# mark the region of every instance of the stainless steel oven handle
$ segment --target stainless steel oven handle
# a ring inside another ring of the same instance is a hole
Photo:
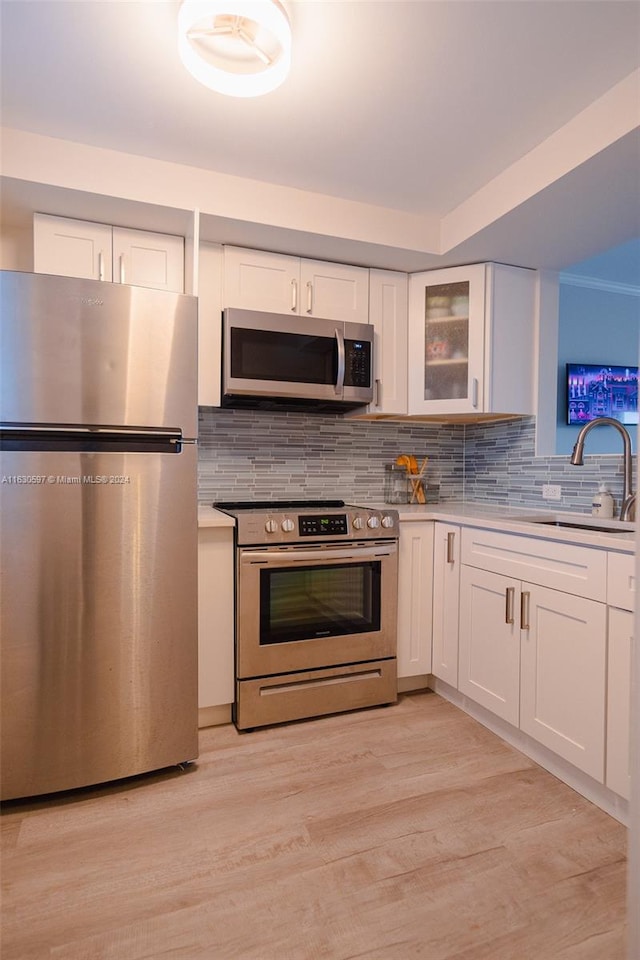
[[[288,565],[298,562],[306,562],[313,560],[324,562],[336,559],[346,559],[358,561],[394,555],[398,551],[395,543],[375,548],[341,549],[332,550],[331,548],[321,547],[315,550],[289,551],[261,550],[240,552],[241,563],[280,563]]]
[[[335,335],[337,343],[338,357],[337,380],[335,388],[336,394],[342,395],[344,389],[345,367],[345,348],[343,332],[338,328],[336,328]]]

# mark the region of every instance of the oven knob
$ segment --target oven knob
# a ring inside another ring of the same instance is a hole
[[[356,516],[353,520],[353,528],[358,530],[362,529],[363,525],[363,521],[362,517],[358,516]]]
[[[276,521],[272,519],[270,519],[265,522],[265,528],[266,532],[271,533],[275,533],[278,529],[278,525]]]
[[[382,527],[387,528],[393,527],[394,521],[393,517],[389,515],[383,515],[381,522]]]
[[[290,532],[294,530],[294,524],[293,520],[289,519],[282,520],[281,529],[286,532]]]
[[[379,520],[377,516],[372,516],[368,518],[367,523],[368,527],[374,529],[378,527],[379,525]]]

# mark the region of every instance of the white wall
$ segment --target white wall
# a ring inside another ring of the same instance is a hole
[[[33,255],[32,232],[30,228],[23,228],[12,226],[7,227],[3,226],[0,236],[0,269],[30,272],[33,270]]]

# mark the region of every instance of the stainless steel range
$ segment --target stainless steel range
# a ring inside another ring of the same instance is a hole
[[[239,730],[392,702],[397,698],[396,652],[398,511],[346,505],[340,500],[213,504],[236,518],[236,686],[234,721]]]

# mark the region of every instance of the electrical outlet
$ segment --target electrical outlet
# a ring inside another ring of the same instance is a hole
[[[548,500],[561,500],[561,485],[544,484],[542,488],[542,498]]]

